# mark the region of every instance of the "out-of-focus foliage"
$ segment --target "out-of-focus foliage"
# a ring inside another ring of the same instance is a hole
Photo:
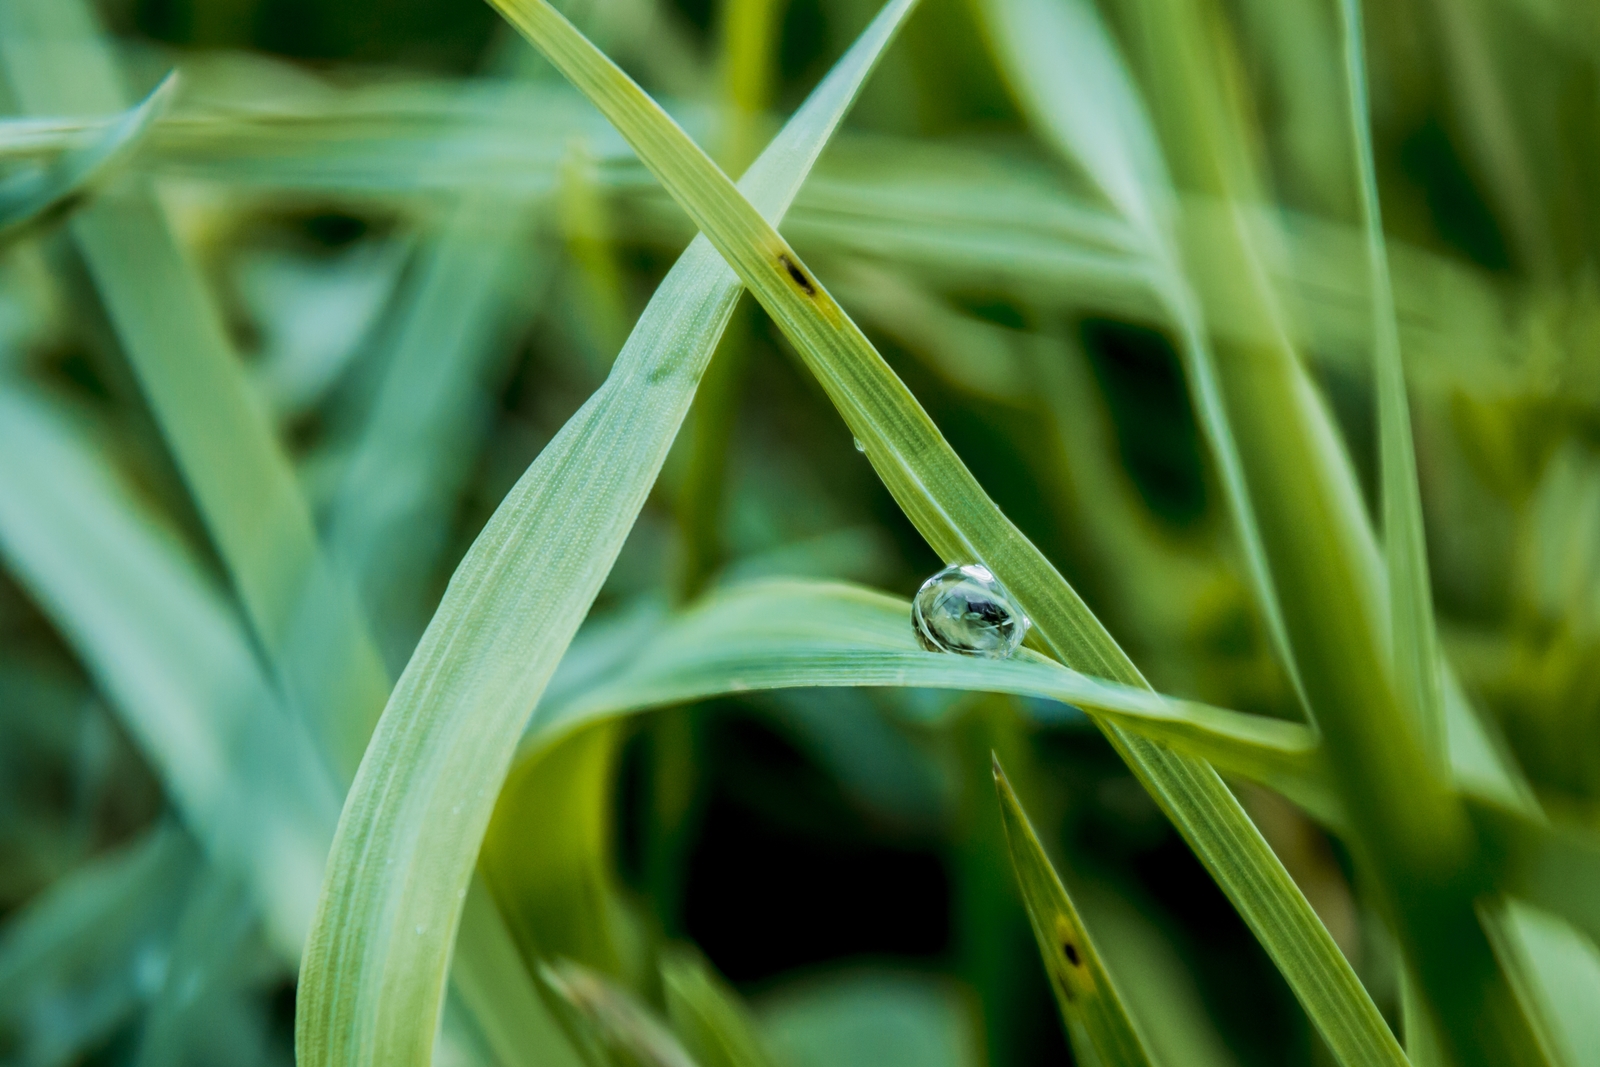
[[[480,0],[0,0],[0,1064],[276,1064],[305,1063],[957,1067],[1075,1063],[1360,1064],[1600,1064],[1600,15],[1572,0],[919,0],[569,0],[501,2],[537,49]],[[999,663],[917,651],[905,599],[944,562],[985,562],[1034,617],[1030,647]],[[997,804],[990,753],[1010,774]]]

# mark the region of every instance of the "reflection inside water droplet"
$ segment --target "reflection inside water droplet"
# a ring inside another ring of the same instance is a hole
[[[865,453],[866,451],[866,445],[858,438],[853,438],[853,445],[858,452]]]
[[[998,659],[1010,657],[1022,642],[1031,623],[1003,587],[984,566],[973,564],[947,567],[930,578],[922,585],[913,601],[912,616],[914,631],[920,645],[927,650]]]

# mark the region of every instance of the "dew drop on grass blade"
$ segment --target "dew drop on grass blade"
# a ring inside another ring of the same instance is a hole
[[[599,720],[736,692],[802,687],[869,686],[963,689],[1030,696],[1099,713],[1129,730],[1281,792],[1330,821],[1338,821],[1337,805],[1316,764],[1314,734],[1302,725],[1162,697],[1145,688],[1111,683],[1075,672],[1026,649],[1006,660],[963,657],[917,649],[908,624],[909,607],[903,599],[844,583],[773,579],[737,586],[711,594],[687,610],[668,619],[623,662],[591,684],[564,688],[541,704],[519,754],[519,766],[537,758],[577,729]]]

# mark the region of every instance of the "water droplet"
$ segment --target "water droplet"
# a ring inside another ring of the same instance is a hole
[[[930,578],[922,585],[913,601],[912,616],[914,631],[920,645],[927,650],[998,659],[1008,658],[1017,650],[1032,623],[988,569],[978,564],[946,567]]]
[[[853,438],[853,444],[856,450],[861,453],[866,453],[866,445],[858,438]]]

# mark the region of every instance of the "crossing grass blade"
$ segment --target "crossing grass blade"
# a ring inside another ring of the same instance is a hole
[[[598,392],[572,418],[508,495],[464,559],[392,698],[342,815],[315,924],[303,959],[295,1041],[302,1065],[428,1063],[457,916],[514,746],[541,691],[604,580],[645,500],[740,291],[737,279],[705,241],[696,241],[668,274]],[[781,214],[912,4],[899,0],[887,6],[745,176],[746,188],[776,218]]]
[[[653,101],[543,0],[495,0],[495,6],[601,109],[744,281],[812,370],[901,508],[938,553],[949,561],[982,562],[1014,593],[1059,661],[1085,673],[1136,686],[1144,679],[1059,573],[994,505],[913,397],[789,245],[769,226],[720,171]],[[1212,768],[1104,722],[1104,731],[1229,896],[1276,963],[1339,1059],[1345,1063],[1403,1063],[1403,1054],[1371,999],[1291,879]]]
[[[975,660],[920,651],[910,635],[908,602],[868,590],[836,583],[772,580],[720,591],[660,626],[647,640],[615,640],[620,651],[602,672],[582,671],[588,680],[552,686],[541,703],[500,795],[478,866],[511,917],[525,958],[569,957],[612,974],[638,972],[628,953],[628,930],[618,922],[617,892],[607,873],[611,846],[606,814],[615,768],[614,719],[674,703],[780,688],[829,686],[954,687],[1070,701],[1244,778],[1275,788],[1331,824],[1338,823],[1337,803],[1317,770],[1314,736],[1300,725],[1160,698],[1149,691],[1086,678],[1026,649],[1010,661]],[[526,826],[537,823],[547,827],[536,849],[527,845]],[[1054,721],[1049,711],[1038,711],[1041,724]]]
[[[1153,1061],[1082,919],[1036,835],[996,756],[993,762],[994,778],[1010,854],[1028,916],[1077,1062],[1102,1064],[1106,1067],[1150,1067]]]
[[[175,71],[162,80],[141,102],[88,143],[67,151],[49,167],[13,175],[0,185],[0,247],[36,227],[64,217],[129,160],[170,104],[178,82]]]

